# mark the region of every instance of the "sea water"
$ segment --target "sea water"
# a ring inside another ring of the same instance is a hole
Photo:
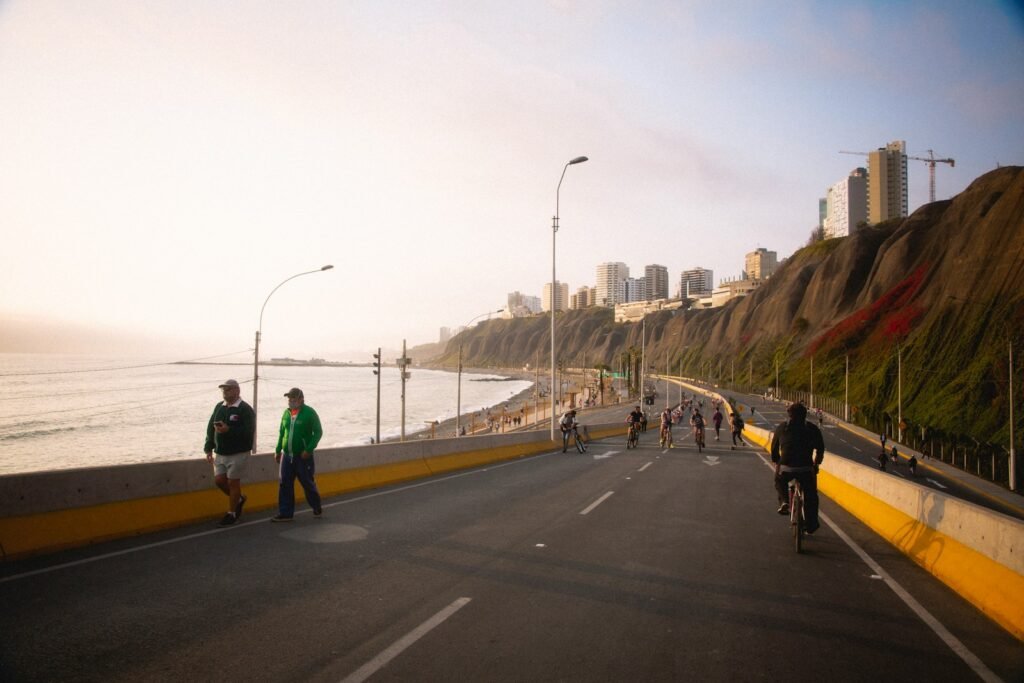
[[[0,474],[116,464],[175,460],[203,456],[206,424],[221,395],[217,385],[230,378],[240,381],[243,400],[252,404],[252,364],[175,364],[152,359],[132,360],[98,357],[33,354],[0,354]],[[367,444],[376,434],[377,379],[370,367],[332,366],[260,366],[257,449],[260,453],[274,450],[280,418],[288,402],[282,395],[294,386],[303,389],[306,403],[318,412],[325,432],[319,448]],[[458,384],[457,373],[413,368],[406,384],[406,438],[429,436],[429,423],[455,417]],[[533,383],[503,376],[463,373],[461,397],[462,412],[481,411],[477,421],[485,419],[483,411],[528,389]],[[396,367],[382,369],[380,388],[380,432],[383,440],[401,433],[401,380]]]

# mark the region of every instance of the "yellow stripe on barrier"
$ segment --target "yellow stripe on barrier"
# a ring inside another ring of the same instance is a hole
[[[837,503],[985,613],[1020,640],[1024,640],[1024,577],[942,533],[933,529],[865,492],[823,471],[818,476],[819,490]]]

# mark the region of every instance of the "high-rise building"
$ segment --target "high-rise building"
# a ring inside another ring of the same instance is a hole
[[[867,221],[868,210],[867,187],[868,182],[866,168],[857,168],[844,179],[829,188],[827,194],[827,215],[823,224],[825,239],[847,236],[862,222]]]
[[[747,254],[745,261],[747,278],[751,280],[767,280],[775,271],[778,264],[777,257],[777,253],[763,248],[759,248],[754,251]]]
[[[451,328],[447,327],[440,327],[439,343],[443,344],[448,342],[453,336]]]
[[[818,227],[824,227],[827,214],[828,199],[825,197],[819,199],[819,220]]]
[[[569,297],[568,284],[555,280],[555,293],[554,302],[556,311],[564,311],[568,309]],[[544,312],[551,312],[551,283],[545,283],[543,288],[542,297],[542,306]]]
[[[607,262],[598,265],[596,271],[597,292],[595,305],[611,307],[618,303],[625,303],[625,289],[624,282],[629,276],[629,268],[625,263],[617,262]]]
[[[577,292],[570,297],[570,309],[581,309],[589,307],[593,303],[590,301],[591,291],[592,288],[585,286],[578,288]]]
[[[713,277],[713,271],[698,266],[689,270],[683,271],[680,278],[680,298],[694,298],[710,296],[714,288]]]
[[[624,297],[621,303],[640,302],[646,300],[646,278],[636,278],[628,277],[623,281],[624,293]]]
[[[893,218],[907,217],[908,210],[907,158],[904,141],[893,141],[886,146],[868,154],[868,219],[871,224],[877,224]]]
[[[669,284],[668,269],[664,266],[654,264],[645,266],[645,291],[644,300],[651,301],[659,299],[667,299],[669,296]]]

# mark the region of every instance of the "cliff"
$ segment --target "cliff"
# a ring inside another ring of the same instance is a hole
[[[897,354],[902,357],[902,413],[909,427],[920,426],[998,443],[1009,440],[1008,348],[1011,341],[1020,358],[1024,353],[1024,167],[1002,167],[979,178],[954,199],[926,205],[907,218],[857,230],[849,237],[819,242],[797,251],[760,289],[719,309],[655,313],[646,319],[647,357],[656,368],[680,368],[688,375],[728,379],[734,371],[736,382],[763,388],[773,386],[778,361],[781,386],[806,391],[810,388],[810,365],[813,357],[815,395],[843,398],[846,360],[850,362],[850,399],[863,421],[876,423],[897,413]],[[430,362],[434,366],[455,368],[461,342],[465,367],[546,367],[550,362],[550,318],[487,321],[461,334]],[[614,324],[612,310],[591,308],[557,315],[557,356],[571,366],[605,364],[616,370],[641,347],[641,324]],[[1018,433],[1024,432],[1023,405],[1015,413]]]

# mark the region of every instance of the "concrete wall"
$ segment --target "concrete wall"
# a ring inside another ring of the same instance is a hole
[[[212,468],[202,457],[189,460],[75,469],[0,476],[0,556],[8,559],[219,518],[227,508],[225,496],[214,486]],[[553,449],[548,430],[450,439],[418,439],[410,442],[317,450],[316,459],[318,489],[326,496],[383,486],[480,465],[539,454]],[[243,484],[247,512],[270,508],[277,505],[278,469],[271,454],[251,455]],[[592,439],[623,432],[622,425],[591,425]]]

